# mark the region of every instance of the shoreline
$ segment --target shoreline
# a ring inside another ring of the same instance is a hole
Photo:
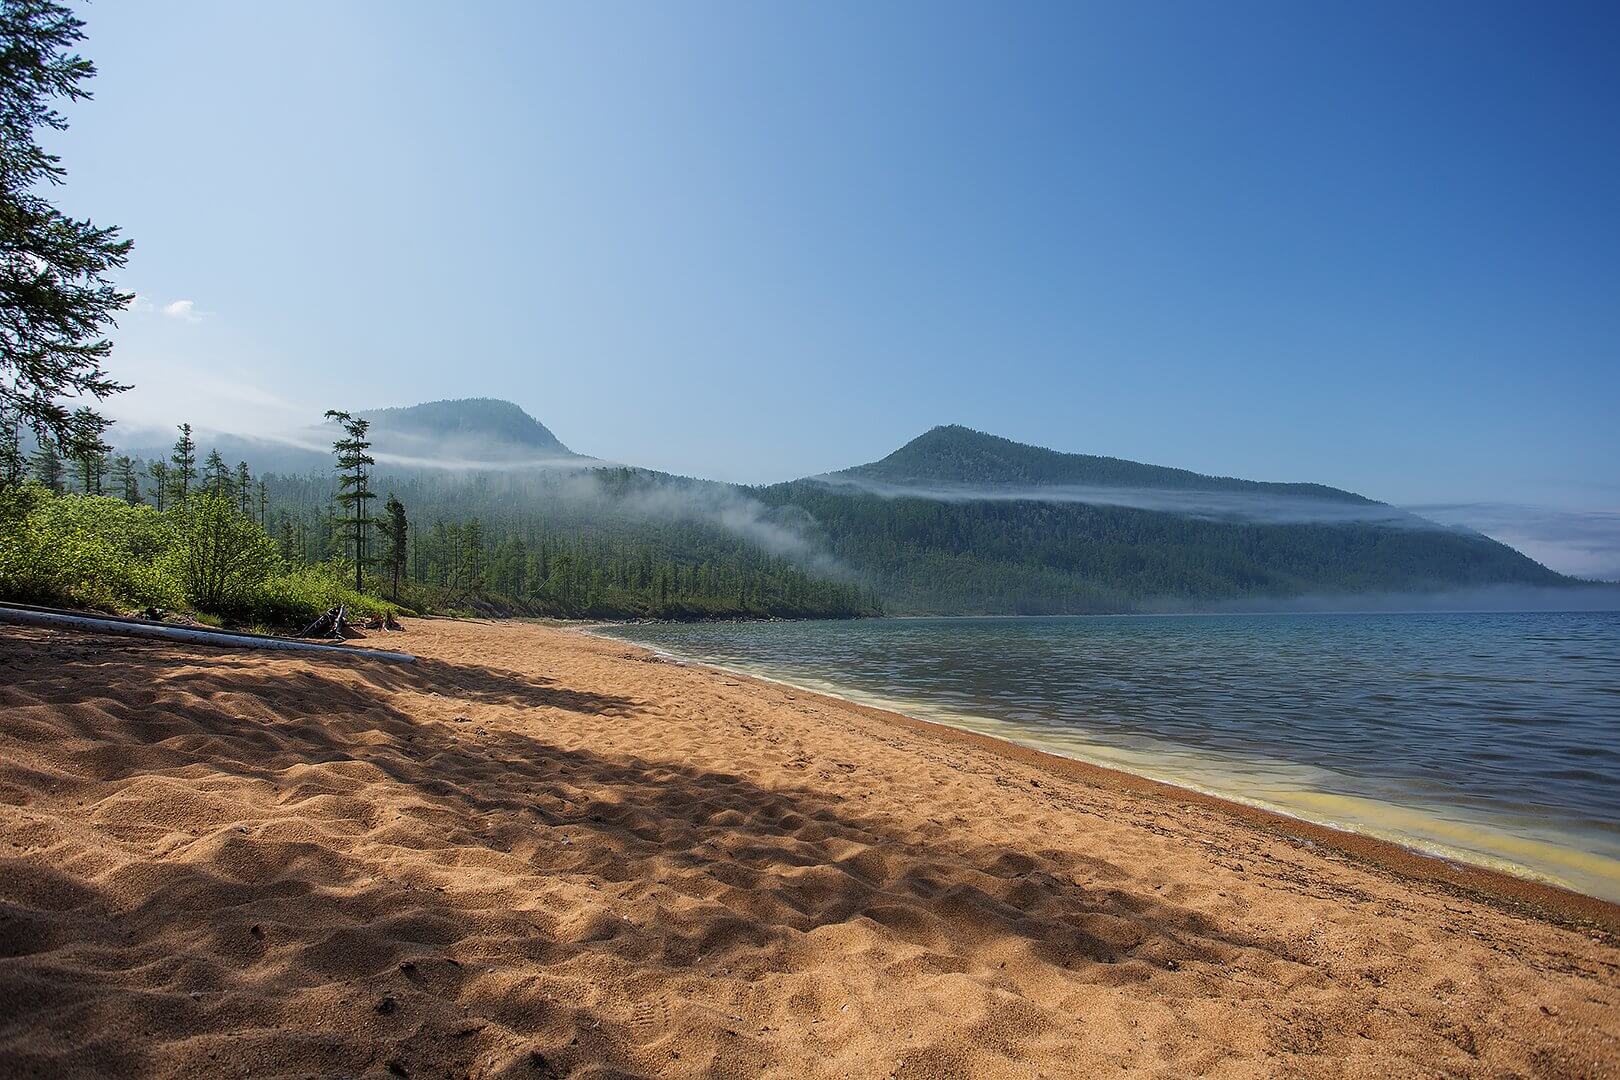
[[[1010,739],[911,715],[898,709],[868,704],[852,697],[752,671],[686,656],[629,639],[599,632],[588,626],[559,626],[564,631],[644,651],[649,655],[696,670],[707,670],[790,691],[946,741],[970,746],[1088,784],[1207,807],[1276,835],[1330,849],[1346,857],[1409,880],[1442,886],[1510,911],[1573,927],[1592,927],[1620,937],[1620,904],[1553,882],[1503,869],[1451,858],[1382,837],[1322,823],[1278,809],[1023,744]]]

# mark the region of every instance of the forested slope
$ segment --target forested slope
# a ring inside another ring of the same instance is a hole
[[[1215,601],[1323,594],[1418,591],[1498,584],[1559,585],[1569,580],[1484,536],[1434,526],[1356,494],[1309,483],[1274,484],[1205,475],[1111,458],[1063,454],[956,427],[936,428],[881,461],[835,474],[756,489],[757,498],[776,509],[798,509],[814,520],[834,555],[864,576],[891,607],[901,611],[951,613],[1071,613],[1136,610],[1146,606],[1193,607]],[[1221,492],[1240,496],[1226,513],[1178,513],[1071,498],[1071,485],[1087,485],[1085,499],[1106,500],[1108,489],[1153,489],[1167,494]],[[1308,521],[1325,503],[1350,520]],[[1298,520],[1286,520],[1289,506],[1302,507]],[[1262,512],[1285,520],[1260,520]]]
[[[1510,548],[1474,533],[1441,527],[1351,492],[1313,483],[1273,483],[1214,476],[1106,457],[1060,453],[957,427],[935,428],[880,461],[822,476],[752,489],[608,464],[575,454],[537,421],[510,403],[476,399],[373,412],[377,426],[375,492],[398,497],[411,517],[409,577],[455,597],[499,596],[537,613],[598,616],[720,617],[737,615],[840,616],[879,611],[927,613],[1078,613],[1197,607],[1234,600],[1438,590],[1502,584],[1552,586],[1572,583]],[[317,562],[343,556],[333,473],[325,467],[266,474],[265,526],[294,560]],[[429,466],[413,463],[441,450],[488,466]]]

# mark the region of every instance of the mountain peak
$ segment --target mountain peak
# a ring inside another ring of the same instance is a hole
[[[371,421],[373,437],[379,442],[418,444],[415,449],[430,451],[438,444],[449,444],[463,448],[475,444],[505,451],[519,450],[528,454],[564,457],[578,456],[558,440],[548,428],[513,402],[492,398],[467,398],[428,402],[410,406],[365,411],[361,415]]]
[[[1016,486],[1021,487],[1076,485],[1208,491],[1246,491],[1344,501],[1367,502],[1362,496],[1323,485],[1304,483],[1273,483],[1207,475],[1181,469],[1145,464],[1120,458],[1063,452],[1022,443],[954,423],[929,429],[879,461],[847,469],[838,475],[895,484]]]

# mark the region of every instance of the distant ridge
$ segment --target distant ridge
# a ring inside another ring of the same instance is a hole
[[[409,440],[444,441],[457,445],[481,443],[493,448],[522,450],[530,456],[537,454],[564,457],[580,457],[558,440],[546,426],[512,402],[494,398],[468,398],[434,401],[411,406],[368,410],[359,414],[372,422],[371,436],[380,446],[397,438]]]
[[[876,462],[753,490],[777,514],[796,512],[813,523],[835,557],[871,580],[892,611],[925,614],[1063,614],[1158,610],[1194,610],[1229,603],[1265,603],[1279,598],[1439,591],[1498,585],[1563,586],[1573,583],[1509,547],[1477,534],[1447,528],[1351,492],[1315,483],[1272,483],[1224,477],[1100,456],[1056,452],[956,425],[933,428]]]
[[[1200,474],[1189,470],[1144,464],[1119,458],[1060,452],[1022,443],[958,425],[942,425],[929,430],[878,461],[831,474],[896,484],[921,483],[964,485],[1039,486],[1064,484],[1205,491],[1235,491],[1295,496],[1370,504],[1372,500],[1343,490],[1312,483],[1273,483]]]
[[[795,481],[749,489],[609,463],[570,451],[545,425],[508,400],[472,398],[369,411],[379,490],[397,491],[417,522],[476,518],[494,535],[533,545],[549,529],[608,543],[644,544],[661,559],[709,575],[729,572],[727,559],[775,557],[861,585],[892,612],[926,614],[1058,614],[1182,610],[1314,598],[1467,590],[1485,586],[1565,587],[1575,582],[1480,534],[1448,528],[1348,491],[1313,483],[1265,483],[1093,455],[1058,452],[955,425],[935,427],[874,462]],[[217,440],[228,460],[247,460],[255,473],[272,473],[272,494],[312,518],[325,513],[332,493],[331,425],[311,424],[293,441]],[[149,456],[168,456],[161,443]]]

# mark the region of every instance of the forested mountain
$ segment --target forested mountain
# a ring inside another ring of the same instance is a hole
[[[1089,485],[1199,491],[1248,492],[1369,503],[1364,497],[1323,485],[1304,483],[1272,483],[1204,475],[1186,470],[1139,463],[1123,459],[1060,452],[1024,444],[957,425],[945,425],[930,430],[879,461],[833,473],[832,477],[876,481],[891,484],[995,485],[1016,488],[1061,485]]]
[[[1496,584],[1559,585],[1570,581],[1484,536],[1440,527],[1356,494],[1316,484],[1275,484],[1210,476],[1111,458],[1059,453],[954,426],[936,428],[880,461],[831,474],[758,489],[754,494],[772,508],[797,508],[815,522],[835,557],[858,570],[892,609],[903,611],[953,613],[1073,613],[1197,607],[1225,600],[1430,590]]]
[[[559,441],[548,428],[513,403],[494,399],[478,398],[439,401],[404,407],[358,410],[356,414],[370,423],[373,453],[384,467],[397,466],[408,469],[484,467],[503,470],[518,464],[590,459],[576,454]],[[277,438],[255,437],[214,431],[202,437],[207,449],[217,449],[228,461],[246,460],[256,471],[299,474],[326,470],[332,461],[329,445],[334,435],[330,424],[313,423]],[[150,461],[167,456],[174,431],[142,429],[126,434],[115,427],[111,435],[122,452]],[[33,449],[24,432],[25,450]]]
[[[411,579],[475,601],[487,594],[531,613],[573,616],[694,618],[746,616],[837,617],[877,613],[881,606],[869,587],[833,566],[794,531],[798,511],[774,513],[731,486],[612,466],[585,469],[538,466],[493,471],[379,467],[372,480],[377,492],[399,498],[410,514],[409,569]],[[267,475],[269,530],[293,557],[314,562],[345,553],[329,471],[300,475]]]
[[[1198,607],[1231,600],[1445,589],[1496,584],[1559,585],[1571,582],[1494,540],[1428,522],[1351,492],[1311,483],[1266,483],[1039,448],[954,426],[933,429],[878,462],[784,484],[746,488],[613,465],[578,455],[517,406],[487,398],[369,412],[378,463],[371,483],[378,496],[396,495],[410,514],[412,578],[471,597],[494,593],[540,613],[611,616],[844,615],[883,610],[899,613],[1074,613]],[[314,452],[325,432],[311,428],[297,468],[266,468],[263,519],[291,557],[314,560],[343,555],[330,457]]]
[[[414,406],[363,411],[357,414],[370,422],[370,436],[382,453],[431,459],[435,455],[476,453],[476,458],[505,466],[528,459],[575,458],[580,457],[565,446],[544,425],[512,402],[486,398],[435,401]]]

